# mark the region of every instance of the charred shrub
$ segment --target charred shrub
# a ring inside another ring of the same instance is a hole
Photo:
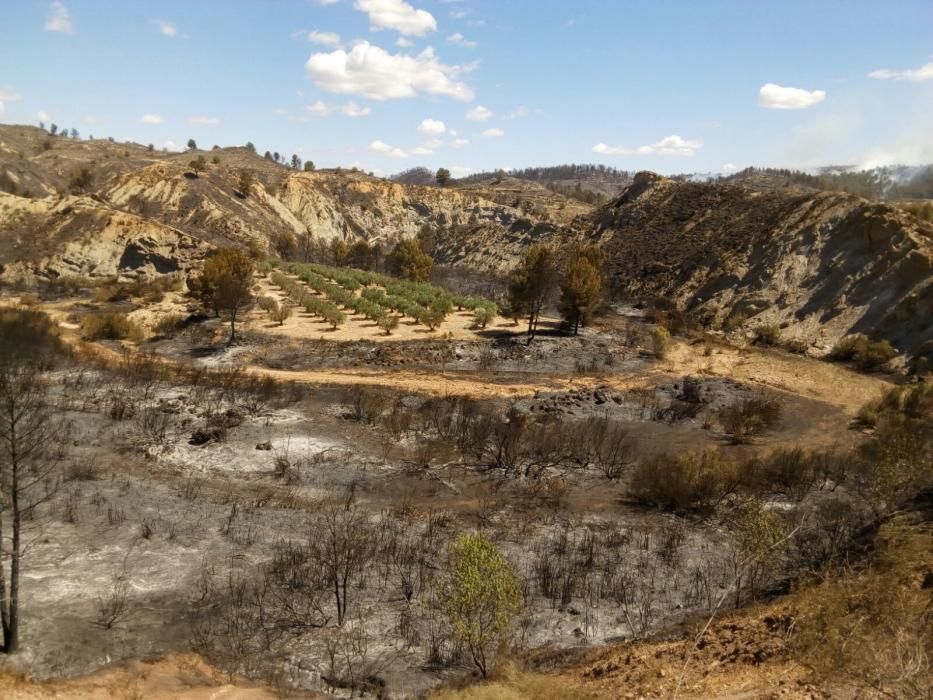
[[[89,340],[131,340],[139,343],[144,337],[144,333],[141,327],[128,317],[125,313],[113,312],[104,312],[86,316],[81,322],[82,335]]]
[[[843,338],[838,341],[828,356],[831,360],[841,362],[851,362],[861,369],[868,371],[884,368],[898,353],[887,340],[873,341],[863,334],[854,334]]]
[[[666,454],[638,465],[633,474],[632,493],[638,500],[675,512],[710,510],[724,498],[735,490],[738,480],[737,466],[716,450],[706,452],[675,455]]]
[[[720,423],[725,431],[736,444],[749,442],[752,438],[760,435],[776,425],[780,419],[782,411],[780,403],[776,399],[762,395],[758,395],[738,402],[721,410],[719,416]]]

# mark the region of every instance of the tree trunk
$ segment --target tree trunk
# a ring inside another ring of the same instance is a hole
[[[9,637],[9,615],[6,588],[5,573],[1,564],[0,567],[0,634],[2,634],[2,640],[0,640],[0,651],[6,652],[6,641]],[[3,542],[2,521],[2,506],[0,506],[0,542]]]
[[[21,544],[21,518],[18,499],[18,481],[15,469],[13,475],[12,495],[13,523],[13,537],[11,557],[9,607],[8,624],[4,631],[5,651],[8,655],[14,653],[18,647],[18,602]]]
[[[231,335],[229,340],[228,345],[232,345],[235,341],[236,336],[235,333],[235,328],[237,309],[234,307],[231,312]]]

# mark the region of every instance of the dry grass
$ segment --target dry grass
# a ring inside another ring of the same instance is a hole
[[[933,530],[928,523],[920,526],[893,524],[884,527],[878,537],[876,554],[862,571],[842,569],[821,585],[801,592],[797,601],[801,610],[791,649],[824,682],[853,682],[896,697],[928,697],[933,685],[933,592],[927,580],[933,570]]]
[[[515,663],[507,663],[502,666],[489,681],[460,689],[444,689],[437,691],[430,696],[434,700],[525,700],[532,698],[539,700],[585,700],[596,696],[569,679],[521,670]]]

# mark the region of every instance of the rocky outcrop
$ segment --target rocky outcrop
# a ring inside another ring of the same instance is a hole
[[[0,194],[0,235],[6,255],[0,270],[0,279],[10,281],[35,277],[53,278],[76,275],[98,277],[153,275],[182,271],[198,264],[208,251],[210,246],[164,224],[103,206],[88,197],[48,198],[41,200],[31,200]]]

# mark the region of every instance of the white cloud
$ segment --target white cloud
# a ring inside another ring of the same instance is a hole
[[[929,62],[917,69],[896,70],[882,69],[876,70],[869,73],[868,77],[875,79],[918,82],[933,80],[933,62]]]
[[[368,150],[378,153],[386,155],[393,158],[407,158],[409,154],[402,149],[395,147],[393,147],[379,140],[374,140],[368,145]]]
[[[450,11],[449,14],[452,19],[462,19],[470,15],[473,9],[469,8],[455,8]]]
[[[803,109],[823,101],[826,95],[825,91],[821,90],[808,91],[804,89],[780,86],[769,82],[760,88],[758,102],[761,107],[773,109]]]
[[[492,137],[499,137],[504,136],[505,132],[501,129],[497,128],[490,128],[481,132],[480,136],[485,138]]]
[[[170,151],[178,151],[182,149],[178,146],[175,142],[171,140],[167,140],[162,143],[162,147]]]
[[[508,113],[505,118],[508,119],[513,119],[525,117],[530,113],[527,107],[520,105]]]
[[[209,126],[216,126],[220,125],[221,121],[219,118],[206,116],[191,116],[187,118],[187,122],[192,125]]]
[[[45,30],[50,31],[70,34],[74,32],[74,26],[69,11],[61,1],[55,0],[50,5],[46,13],[46,17]]]
[[[437,26],[436,20],[429,12],[415,8],[403,0],[356,0],[354,7],[358,10],[365,12],[368,16],[371,26],[376,29],[391,29],[406,35],[422,36],[428,32],[436,30]]]
[[[341,0],[316,0],[316,3],[321,6],[327,6],[335,4]]]
[[[404,37],[400,37],[396,40],[395,45],[401,48],[409,48],[414,46],[414,42]]]
[[[429,139],[422,144],[423,147],[433,149],[440,147],[443,143],[442,139],[435,138]]]
[[[468,175],[473,172],[472,168],[467,167],[463,166],[453,166],[449,168],[452,175],[456,177],[462,177]]]
[[[427,135],[437,135],[445,133],[446,129],[444,122],[426,117],[420,124],[417,129],[419,133]]]
[[[732,163],[727,163],[721,166],[721,171],[724,173],[733,173],[739,170],[738,166]]]
[[[430,148],[426,146],[419,146],[411,149],[411,153],[417,155],[432,155],[434,151]]]
[[[327,103],[321,100],[317,100],[311,105],[304,107],[305,112],[314,116],[322,117],[326,117],[338,112],[351,117],[361,117],[369,115],[372,110],[367,106],[361,106],[354,102],[350,101],[343,105],[338,105]]]
[[[160,124],[164,122],[162,115],[148,113],[141,116],[138,121],[144,124]]]
[[[460,80],[460,76],[472,70],[473,66],[446,65],[439,61],[430,47],[415,56],[404,54],[392,54],[365,41],[360,41],[349,52],[339,49],[330,53],[319,53],[311,55],[305,66],[306,72],[315,85],[330,92],[345,94],[355,94],[376,100],[412,97],[420,93],[449,96],[459,100],[470,100],[473,96],[472,88]]]
[[[84,118],[85,123],[91,125],[95,125],[99,122],[99,118],[94,115],[86,115]]]
[[[464,48],[474,48],[477,46],[477,42],[471,40],[467,40],[461,33],[457,32],[447,37],[448,42]]]
[[[469,140],[462,138],[455,138],[451,143],[452,148],[460,148],[469,144]]]
[[[175,38],[177,35],[177,27],[171,22],[161,19],[154,19],[150,22],[157,26],[160,33],[164,36],[171,38]]]
[[[622,146],[610,146],[604,143],[600,143],[592,147],[593,152],[604,155],[650,155],[654,154],[667,155],[678,155],[691,156],[704,145],[700,140],[684,139],[677,135],[671,135],[655,143],[635,148],[630,148]]]
[[[307,38],[310,42],[322,45],[336,47],[341,45],[341,39],[339,34],[331,32],[322,32],[315,30],[313,30],[307,33]]]
[[[37,114],[37,118],[41,121],[48,121],[51,119],[50,114],[43,110],[40,110]]]
[[[317,100],[311,105],[305,107],[304,111],[315,116],[325,117],[330,115],[334,110],[333,106],[320,100]]]
[[[478,105],[478,106],[468,111],[465,115],[465,119],[476,121],[486,121],[493,116],[493,112],[482,105]]]
[[[371,111],[371,108],[367,106],[358,106],[354,101],[349,101],[343,106],[341,108],[342,113],[350,117],[363,117],[369,115]]]
[[[21,95],[17,93],[0,88],[0,113],[3,113],[5,110],[5,106],[4,102],[9,102],[18,101],[22,99]]]

